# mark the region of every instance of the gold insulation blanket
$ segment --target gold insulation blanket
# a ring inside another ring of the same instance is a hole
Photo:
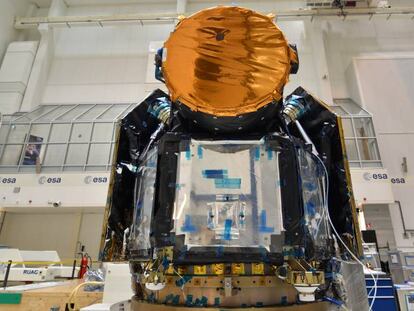
[[[274,100],[281,99],[284,85],[287,83],[291,65],[291,60],[297,62],[296,54],[289,46],[281,30],[273,23],[272,18],[247,9],[236,7],[216,7],[210,9],[206,9],[180,21],[165,43],[162,68],[165,80],[173,101],[178,100],[194,111],[199,111],[217,116],[235,116],[255,111]]]

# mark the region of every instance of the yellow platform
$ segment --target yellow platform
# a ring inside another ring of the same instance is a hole
[[[81,280],[70,280],[72,281],[67,281],[62,285],[38,289],[28,290],[23,291],[21,301],[19,304],[0,304],[0,311],[42,311],[49,310],[53,307],[59,307],[59,310],[64,311],[66,307],[66,304],[73,289],[83,281]],[[78,291],[76,299],[76,308],[79,309],[93,304],[102,302],[103,292],[86,292],[82,289]]]

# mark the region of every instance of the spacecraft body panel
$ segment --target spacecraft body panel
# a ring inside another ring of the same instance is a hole
[[[323,172],[319,169],[317,161],[304,146],[296,157],[293,143],[286,137],[274,134],[255,140],[199,140],[178,135],[166,134],[160,141],[159,145],[149,152],[141,168],[136,207],[131,238],[131,253],[135,258],[148,259],[151,255],[151,247],[173,247],[175,264],[196,264],[220,262],[258,262],[265,261],[279,265],[283,264],[283,245],[295,245],[299,253],[316,250],[321,254],[329,248],[329,229],[323,216],[322,187]],[[162,183],[168,186],[168,192],[163,191]],[[158,159],[158,173],[155,164]],[[158,199],[156,189],[160,189]],[[302,208],[304,201],[306,208]]]

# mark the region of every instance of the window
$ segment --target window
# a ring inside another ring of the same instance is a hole
[[[350,99],[335,99],[334,101],[336,105],[332,107],[333,111],[341,117],[347,155],[350,167],[357,167],[361,168],[366,167],[382,167],[382,165],[371,114],[365,110]]]
[[[52,129],[51,129],[49,141],[52,142],[67,142],[69,138],[71,128],[71,124],[66,124],[54,123],[56,124],[52,124]]]
[[[110,169],[114,147],[116,145],[114,131],[119,119],[131,110],[134,105],[122,104],[81,104],[77,105],[42,105],[30,112],[24,114],[4,116],[0,128],[0,171],[17,171],[34,172],[39,165],[42,171],[66,171],[101,170],[105,171]]]
[[[108,123],[95,123],[93,128],[92,141],[97,142],[103,142],[108,140],[108,138],[112,137],[112,133],[113,129],[112,125]]]
[[[67,145],[65,144],[49,144],[47,147],[44,158],[43,163],[44,166],[62,166],[64,163]]]
[[[86,142],[90,141],[90,139],[92,128],[92,124],[90,123],[74,123],[72,127],[70,142]]]
[[[110,154],[110,147],[112,147],[108,144],[104,144],[100,143],[102,144],[91,144],[90,147],[88,157],[88,165],[105,165],[108,163]]]

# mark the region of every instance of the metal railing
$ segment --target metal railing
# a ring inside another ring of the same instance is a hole
[[[116,130],[118,121],[132,109],[137,104],[79,104],[75,105],[48,105],[40,106],[36,109],[20,116],[14,116],[4,117],[0,125],[0,171],[6,172],[49,171],[83,171],[87,170],[102,171],[108,171],[111,167],[112,156],[116,143]]]

